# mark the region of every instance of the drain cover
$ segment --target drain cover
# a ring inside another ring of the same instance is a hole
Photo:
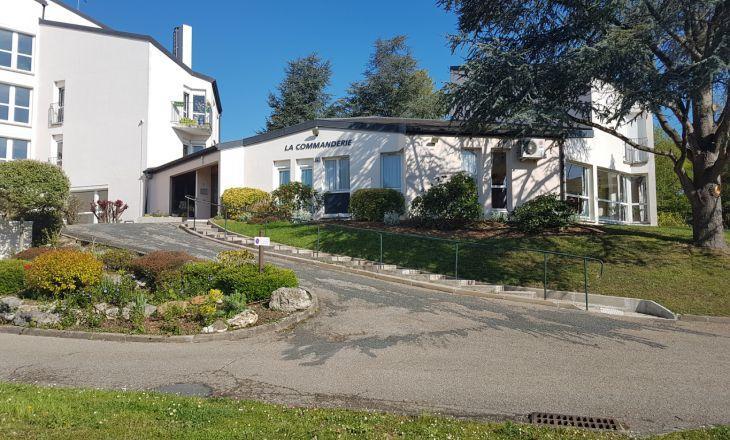
[[[602,417],[589,417],[548,413],[535,412],[530,414],[529,419],[531,423],[539,425],[573,427],[600,430],[606,430],[617,431],[620,429],[620,425],[615,419]]]

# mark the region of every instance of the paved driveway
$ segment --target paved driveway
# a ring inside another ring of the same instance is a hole
[[[77,386],[136,389],[152,389],[178,383],[207,385],[215,394],[301,405],[336,406],[415,412],[424,410],[473,417],[518,416],[537,411],[616,417],[635,431],[646,433],[718,423],[730,424],[730,329],[726,324],[682,323],[617,318],[580,312],[454,296],[281,261],[298,272],[304,286],[317,292],[323,305],[319,315],[289,331],[240,341],[191,344],[114,343],[24,336],[0,335],[0,379]],[[117,225],[73,228],[75,235],[93,233],[99,241],[122,239],[136,249],[182,249],[205,258],[215,255],[223,246],[187,234],[169,225]]]

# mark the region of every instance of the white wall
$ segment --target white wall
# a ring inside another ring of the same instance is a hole
[[[0,218],[0,259],[7,258],[19,252],[29,248],[32,244],[32,230],[33,222],[29,221],[22,222],[18,221],[7,221]]]
[[[170,213],[171,181],[171,177],[182,174],[221,162],[222,152],[214,152],[169,168],[154,174],[148,182],[148,187],[147,191],[148,199],[149,213],[158,213],[166,215]]]

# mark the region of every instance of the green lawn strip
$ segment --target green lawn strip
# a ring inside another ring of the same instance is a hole
[[[727,275],[730,271],[730,256],[721,256],[690,247],[692,231],[687,228],[660,228],[611,226],[604,228],[605,234],[541,236],[518,238],[492,238],[459,246],[458,277],[496,283],[541,287],[543,280],[543,256],[524,249],[540,249],[596,257],[606,261],[604,275],[598,278],[599,266],[589,262],[589,290],[593,293],[655,300],[678,313],[724,316],[730,316],[730,290],[727,286]],[[384,233],[383,238],[383,260],[388,263],[450,275],[455,274],[455,243],[448,241]],[[376,260],[380,259],[380,240],[377,231],[365,231],[333,226],[321,227],[319,242],[322,251]],[[555,289],[583,291],[583,261],[551,255],[548,259],[548,286]],[[273,222],[266,225],[266,233],[275,242],[311,249],[317,248],[317,227],[312,225],[294,225],[287,222]],[[262,225],[229,220],[228,225],[232,231],[251,236],[257,235]]]
[[[629,438],[623,435],[568,429],[552,429],[512,423],[484,423],[427,415],[412,417],[379,413],[333,409],[301,409],[248,401],[183,397],[149,392],[124,392],[42,387],[19,384],[0,383],[0,427],[3,438],[67,439],[126,438],[225,439],[256,438],[260,439],[305,438],[456,438],[535,439],[539,438],[562,439],[617,439]],[[726,427],[674,433],[661,439],[703,439],[720,438],[730,432]]]

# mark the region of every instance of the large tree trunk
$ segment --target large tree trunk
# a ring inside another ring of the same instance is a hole
[[[712,183],[708,183],[697,191],[692,203],[693,225],[693,238],[695,245],[706,248],[717,249],[726,249],[726,244],[723,223],[722,206],[721,199],[716,191],[719,187]]]

